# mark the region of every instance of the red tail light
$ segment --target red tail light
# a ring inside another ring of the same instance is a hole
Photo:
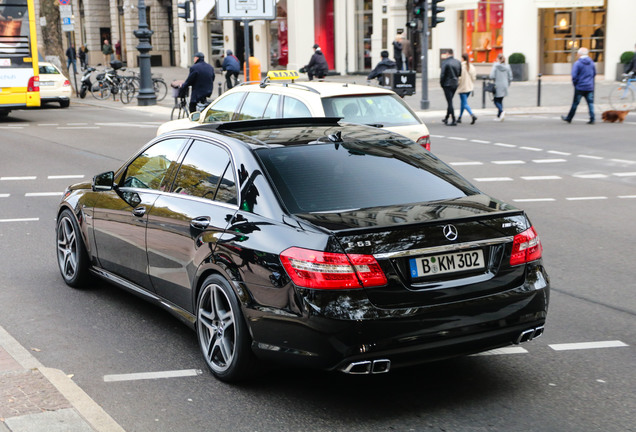
[[[71,85],[69,80],[65,80],[63,84],[64,87],[70,86]]]
[[[427,150],[430,151],[431,148],[430,135],[424,135],[426,136],[421,136],[416,142]]]
[[[283,251],[280,255],[282,263],[287,273],[295,284],[302,287],[320,289],[356,289],[364,287],[381,286],[387,283],[386,277],[374,257],[370,255],[350,255],[337,253],[323,252],[293,247]]]
[[[39,76],[34,76],[29,79],[27,87],[27,92],[31,92],[40,91]]]
[[[527,230],[519,234],[514,237],[510,263],[512,266],[527,263],[541,258],[542,254],[542,246],[539,238],[534,228],[532,227]]]

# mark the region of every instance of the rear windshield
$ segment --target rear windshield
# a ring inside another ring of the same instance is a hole
[[[349,122],[363,124],[381,125],[381,127],[387,127],[407,125],[416,125],[421,123],[397,96],[389,94],[382,95],[357,95],[326,98],[322,99],[323,108],[327,117],[340,117]]]
[[[479,193],[476,189],[449,167],[418,145],[410,142],[399,147],[390,146],[385,142],[357,144],[344,143],[338,144],[316,144],[260,149],[256,152],[285,205],[291,213],[325,212],[453,199]]]

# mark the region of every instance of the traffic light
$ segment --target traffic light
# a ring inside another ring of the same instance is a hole
[[[415,20],[419,19],[423,20],[425,18],[426,14],[426,7],[425,5],[426,1],[424,0],[414,0],[413,3],[413,15]]]
[[[410,21],[409,20],[406,24],[406,27],[413,29],[417,29],[418,25],[418,21],[415,19]]]
[[[178,8],[182,10],[178,13],[178,17],[186,20],[186,22],[193,22],[192,5],[193,1],[189,0],[187,2],[181,3],[178,4]]]
[[[431,0],[431,27],[436,27],[438,23],[441,23],[445,21],[445,17],[440,17],[437,15],[445,10],[445,8],[441,6],[438,6],[438,2],[439,4],[445,0]]]

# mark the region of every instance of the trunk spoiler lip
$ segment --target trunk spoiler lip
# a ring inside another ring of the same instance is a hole
[[[509,243],[513,242],[514,236],[507,236],[491,239],[445,245],[414,249],[374,254],[372,255],[377,259],[388,259],[441,253],[454,251],[471,249]]]
[[[433,219],[415,222],[408,222],[391,225],[386,224],[382,225],[359,227],[339,229],[330,229],[324,227],[312,220],[303,217],[302,214],[294,214],[295,217],[300,219],[304,222],[339,237],[347,234],[351,234],[363,232],[380,232],[389,229],[404,228],[421,225],[452,224],[458,222],[468,222],[481,220],[496,217],[519,216],[524,216],[526,211],[519,209],[506,210],[462,217],[458,217],[447,219]]]

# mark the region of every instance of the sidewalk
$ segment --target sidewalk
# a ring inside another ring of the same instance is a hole
[[[26,349],[0,326],[0,432],[124,432],[124,430],[94,401],[61,370],[45,367]]]
[[[510,87],[509,94],[504,100],[504,109],[509,114],[553,113],[565,114],[569,111],[574,93],[570,75],[541,77],[541,103],[538,107],[538,81],[513,82]],[[418,73],[416,84],[417,93],[412,96],[405,96],[404,101],[423,119],[441,119],[446,113],[446,102],[438,79],[429,79],[428,84],[429,109],[425,110],[421,109],[422,91],[421,75]],[[469,97],[469,104],[477,116],[496,116],[496,111],[493,102],[486,97],[485,107],[482,103],[482,80],[477,80],[473,97]],[[595,111],[600,119],[600,113],[609,108],[608,96],[612,88],[617,84],[613,81],[605,81],[603,76],[597,76],[595,96]],[[179,67],[152,67],[152,74],[163,78],[168,85],[175,80],[184,80],[188,74],[188,69]],[[366,75],[331,75],[326,77],[324,81],[363,84],[367,84]],[[120,102],[114,102],[112,98],[107,101],[97,101],[89,95],[84,99],[74,98],[74,102],[92,104],[97,102],[100,106],[125,107],[137,106],[135,100],[128,105],[124,105]],[[155,112],[167,113],[168,119],[174,102],[169,86],[167,98],[156,104],[169,110],[156,109]],[[216,76],[212,98],[219,96],[219,84],[224,82],[223,72],[215,67]],[[587,106],[584,102],[579,105],[578,113],[587,113]],[[460,105],[458,95],[454,101],[454,109],[458,115]],[[302,74],[299,83],[306,81],[306,75]],[[238,78],[243,81],[242,73]],[[138,71],[137,67],[129,70]]]

